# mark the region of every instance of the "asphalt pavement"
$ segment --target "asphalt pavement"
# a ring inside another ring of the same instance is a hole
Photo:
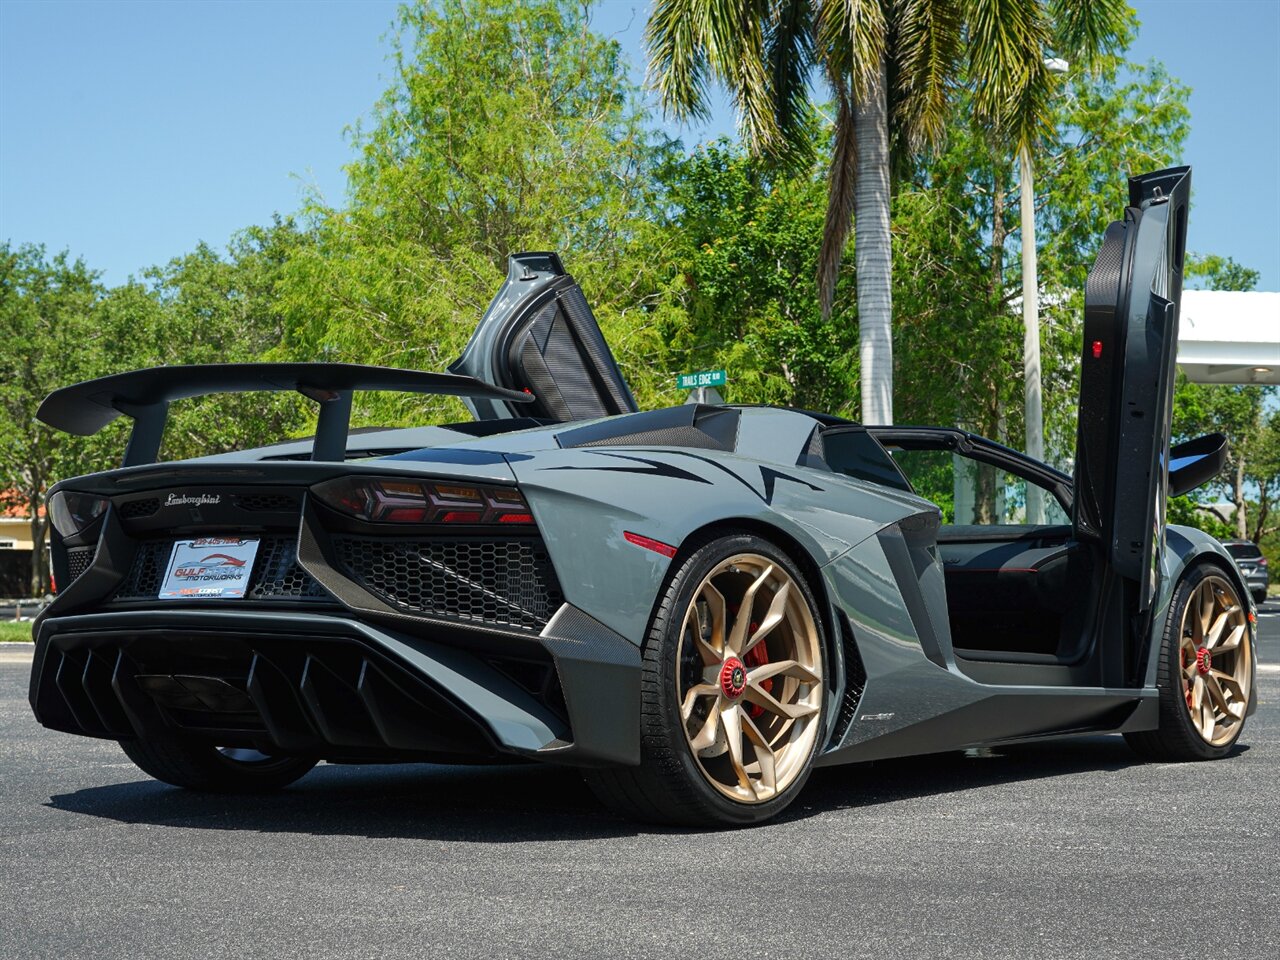
[[[1280,605],[1272,601],[1261,615],[1260,705],[1233,757],[1212,764],[1140,764],[1119,737],[1099,737],[970,755],[951,754],[818,771],[797,804],[778,822],[751,830],[704,832],[638,828],[602,810],[574,773],[543,768],[321,767],[281,795],[251,799],[196,796],[150,781],[113,744],[52,733],[34,723],[26,701],[29,652],[0,646],[0,958],[233,957],[590,957],[983,958],[1276,957],[1280,925]]]

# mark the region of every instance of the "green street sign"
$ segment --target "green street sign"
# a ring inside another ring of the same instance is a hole
[[[713,387],[724,386],[727,382],[727,375],[725,370],[716,370],[682,374],[677,377],[677,388],[683,390],[695,389],[702,387]]]

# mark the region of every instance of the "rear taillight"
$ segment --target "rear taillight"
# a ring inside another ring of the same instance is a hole
[[[1268,566],[1268,560],[1264,557],[1257,560],[1257,566],[1260,568],[1264,568]]]
[[[105,511],[108,501],[100,497],[68,491],[58,491],[49,498],[48,505],[49,516],[53,526],[63,538],[71,537],[88,527]]]
[[[324,482],[311,491],[320,501],[344,514],[371,522],[417,524],[534,524],[533,516],[521,493],[516,489],[467,484],[424,482],[403,479],[347,477]]]

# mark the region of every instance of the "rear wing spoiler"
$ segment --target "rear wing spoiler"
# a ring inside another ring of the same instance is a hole
[[[123,414],[135,421],[122,463],[124,467],[156,462],[171,401],[214,394],[259,391],[296,391],[320,405],[311,459],[337,461],[345,459],[353,391],[368,390],[447,395],[528,403],[533,397],[519,392],[495,387],[468,376],[342,363],[246,363],[162,366],[111,375],[56,390],[43,399],[36,418],[55,429],[82,436],[93,435]]]

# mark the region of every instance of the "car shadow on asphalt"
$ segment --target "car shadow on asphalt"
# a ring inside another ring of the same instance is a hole
[[[49,806],[57,810],[131,824],[338,836],[471,841],[495,843],[592,839],[671,831],[624,821],[604,809],[575,770],[542,766],[454,767],[424,764],[364,766],[322,765],[292,787],[271,795],[235,796],[190,793],[149,779],[87,788],[50,797]],[[862,808],[1004,784],[1102,772],[1115,773],[1142,764],[1119,736],[1099,736],[1027,746],[931,755],[818,769],[798,799],[777,822],[798,821],[832,811]]]

